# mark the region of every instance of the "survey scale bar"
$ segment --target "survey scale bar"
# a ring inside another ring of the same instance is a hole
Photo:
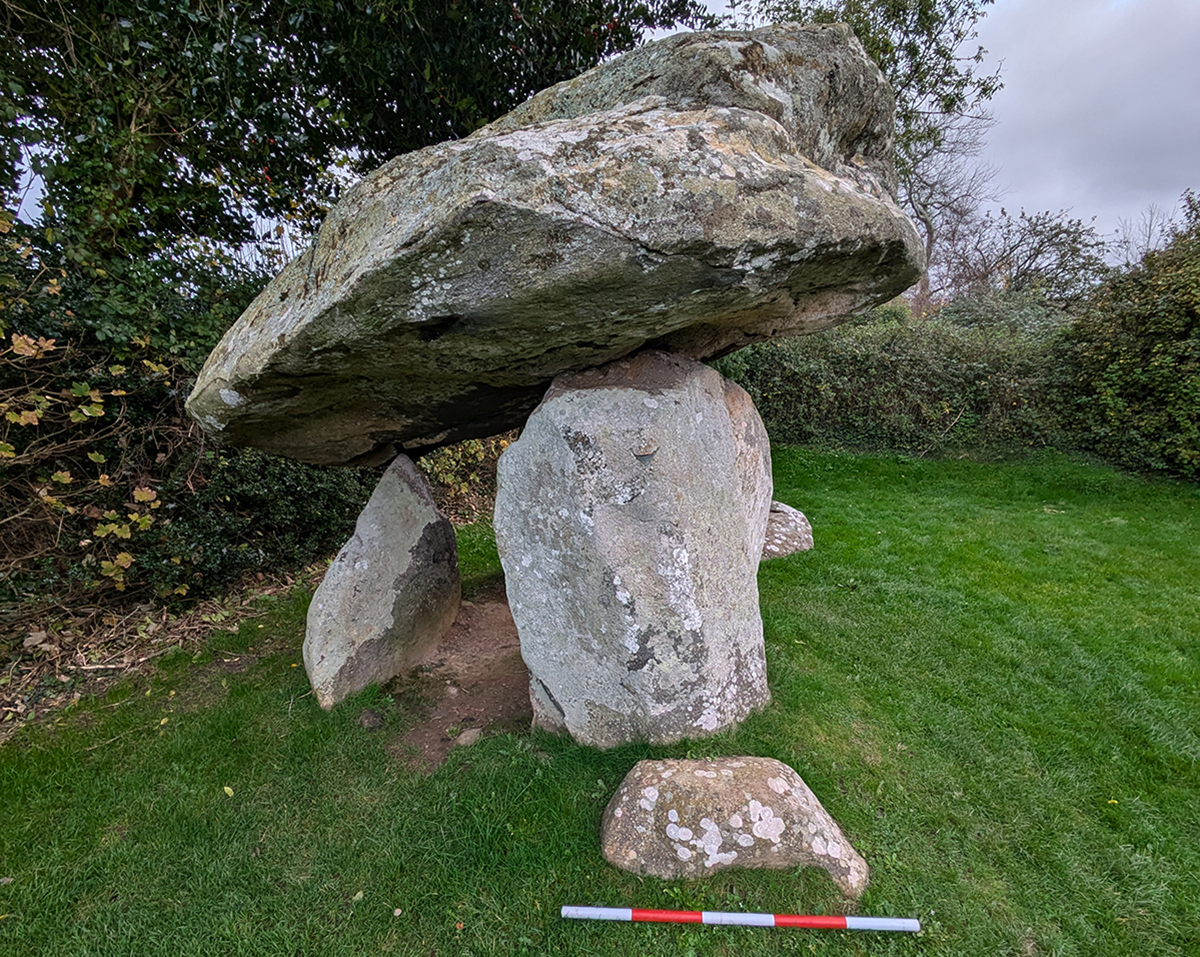
[[[561,912],[562,918],[665,923],[696,923],[708,925],[722,925],[909,932],[920,932],[920,923],[917,919],[874,917],[822,915],[797,915],[758,913],[666,910],[576,906],[563,905]]]

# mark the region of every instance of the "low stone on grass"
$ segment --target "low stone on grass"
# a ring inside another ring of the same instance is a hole
[[[667,879],[703,877],[730,867],[786,869],[799,865],[822,867],[847,897],[858,898],[867,886],[869,867],[795,770],[774,759],[747,756],[705,760],[642,760],[627,774],[604,812],[601,841],[604,857],[617,868]]]
[[[800,511],[782,502],[772,501],[770,508],[761,559],[766,560],[783,557],[813,548],[813,532],[807,517]]]

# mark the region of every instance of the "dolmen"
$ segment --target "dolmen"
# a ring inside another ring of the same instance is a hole
[[[364,179],[331,211],[310,247],[282,270],[214,349],[188,402],[188,411],[212,437],[313,463],[370,466],[394,463],[313,603],[305,644],[305,667],[324,707],[395,673],[449,628],[460,587],[447,536],[410,460],[445,444],[522,427],[500,460],[494,529],[529,676],[535,723],[599,747],[708,735],[729,727],[769,700],[755,575],[771,515],[770,451],[763,424],[748,395],[703,362],[773,337],[817,332],[895,296],[913,283],[923,267],[922,243],[894,198],[893,95],[847,26],[785,25],[751,31],[680,34],[646,45],[540,94],[468,137],[396,157]]]

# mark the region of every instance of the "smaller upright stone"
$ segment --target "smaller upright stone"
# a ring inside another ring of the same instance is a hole
[[[603,815],[601,849],[607,861],[624,870],[669,879],[703,877],[729,867],[787,869],[798,865],[822,867],[847,897],[860,897],[869,880],[869,868],[796,771],[781,762],[763,757],[731,757],[712,760],[643,760],[626,775]]]
[[[413,665],[443,637],[455,620],[461,594],[455,535],[450,522],[438,511],[425,478],[408,457],[400,454],[389,466],[357,521],[355,533],[336,556],[310,605],[303,651],[306,670],[320,706],[326,709],[371,684],[384,682]]]
[[[813,535],[811,526],[805,515],[798,510],[779,501],[771,501],[762,555],[762,560],[784,557],[799,552],[813,549]]]

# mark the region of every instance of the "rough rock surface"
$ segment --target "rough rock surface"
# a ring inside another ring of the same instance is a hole
[[[546,92],[474,135],[395,158],[360,183],[331,212],[311,247],[283,270],[224,337],[201,372],[187,408],[206,430],[233,444],[247,444],[310,462],[366,464],[475,435],[491,435],[521,423],[556,374],[597,366],[650,345],[702,359],[775,336],[816,331],[895,295],[916,280],[924,259],[920,239],[892,198],[892,97],[881,75],[846,28],[786,25],[749,32],[681,34],[640,49]]]
[[[439,641],[454,622],[461,594],[455,535],[451,524],[437,509],[425,478],[407,456],[400,456],[389,466],[358,519],[355,532],[336,557],[310,603],[303,652],[305,667],[320,706],[326,709],[369,685],[387,680],[414,664]]]
[[[783,557],[813,548],[813,535],[811,526],[805,515],[798,510],[779,501],[772,501],[767,525],[762,554],[762,560]]]
[[[665,742],[712,733],[737,722],[768,700],[756,577],[772,490],[769,445],[763,425],[746,392],[708,367],[678,356],[648,351],[598,369],[558,377],[518,439],[500,457],[494,525],[510,603],[528,668],[535,725],[566,730],[579,742],[606,748],[634,740]]]
[[[661,96],[674,109],[687,110],[731,106],[764,114],[782,125],[800,153],[817,166],[843,177],[858,180],[872,192],[882,186],[893,196],[898,189],[894,165],[894,96],[846,24],[805,25],[781,24],[750,31],[683,33],[637,48],[573,79],[543,90],[489,126],[490,131],[507,131],[552,120],[570,119],[625,105],[648,96]]]
[[[798,774],[782,762],[762,757],[732,757],[712,760],[647,760],[639,762],[625,777],[603,815],[601,840],[604,857],[618,868],[667,879],[701,877],[729,867],[791,868],[800,865],[822,867],[847,897],[859,897],[868,883],[869,868]]]

